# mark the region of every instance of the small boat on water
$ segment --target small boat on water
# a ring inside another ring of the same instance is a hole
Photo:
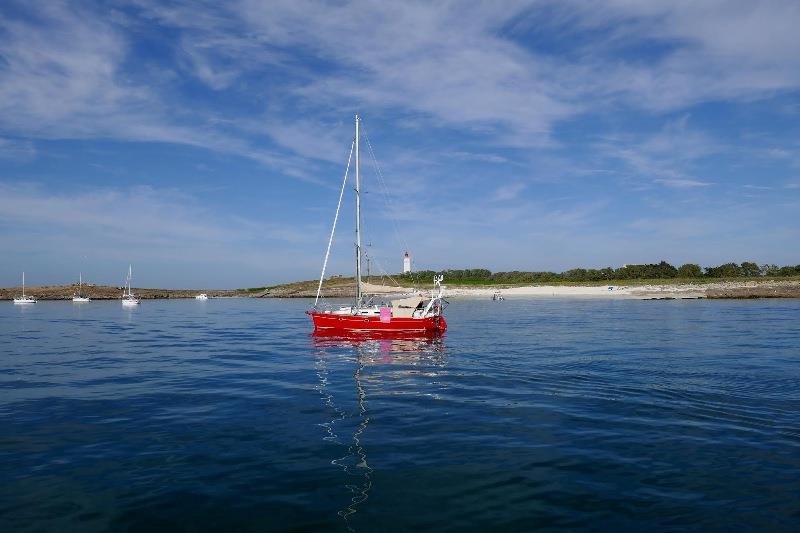
[[[355,115],[355,135],[351,148],[350,158],[355,154],[355,176],[356,240],[355,247],[356,262],[355,266],[356,290],[355,300],[352,305],[320,310],[318,306],[323,281],[350,167],[350,159],[347,165],[323,266],[313,310],[306,312],[311,316],[315,332],[352,332],[373,334],[383,332],[418,333],[443,332],[447,326],[443,311],[444,306],[442,281],[444,276],[434,276],[434,286],[437,292],[426,297],[421,294],[395,300],[382,304],[376,304],[363,291],[362,277],[361,212],[360,157],[359,151],[360,139],[360,117]]]
[[[123,292],[122,301],[122,306],[135,306],[140,304],[140,300],[134,296],[131,290],[132,267],[129,264],[129,271],[126,280],[126,291],[128,292]]]
[[[22,276],[22,296],[16,297],[12,300],[14,304],[34,304],[38,301],[34,297],[25,295],[25,275],[23,271]]]
[[[77,303],[88,302],[90,301],[90,298],[82,293],[82,273],[79,273],[79,287],[77,292],[73,295],[72,301]]]
[[[207,300],[209,299],[206,293],[202,293],[195,296],[196,301],[197,300]]]

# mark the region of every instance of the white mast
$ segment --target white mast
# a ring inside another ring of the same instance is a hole
[[[355,181],[356,203],[356,273],[357,283],[356,306],[360,307],[362,299],[361,264],[361,240],[360,229],[361,219],[360,196],[360,166],[359,143],[359,128],[360,118],[356,113],[355,118]]]

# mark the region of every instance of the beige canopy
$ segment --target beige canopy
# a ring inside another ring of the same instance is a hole
[[[392,300],[392,316],[395,317],[408,318],[412,317],[414,310],[421,307],[424,302],[424,298],[417,296],[402,299]]]

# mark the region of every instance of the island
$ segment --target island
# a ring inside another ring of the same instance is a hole
[[[558,273],[525,271],[493,272],[487,269],[452,269],[440,271],[421,271],[363,278],[363,290],[369,294],[398,295],[430,290],[433,286],[433,275],[443,274],[447,297],[490,298],[496,295],[506,297],[580,297],[658,299],[736,299],[759,298],[800,298],[800,265],[779,267],[775,265],[758,265],[754,262],[728,263],[715,267],[703,267],[688,263],[677,268],[662,260],[660,263],[624,265],[618,268],[589,269],[579,268]],[[261,298],[314,298],[317,294],[319,279],[234,290],[133,288],[134,293],[143,299],[193,298],[200,293],[206,293],[209,298],[234,297]],[[326,298],[352,298],[355,294],[355,278],[335,275],[324,279],[320,295]],[[76,284],[26,288],[26,293],[40,300],[70,300],[78,288]],[[122,287],[83,284],[83,291],[93,300],[121,299]],[[21,293],[21,287],[0,288],[0,300],[10,300]]]

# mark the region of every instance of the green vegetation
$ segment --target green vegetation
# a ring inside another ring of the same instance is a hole
[[[559,273],[523,271],[493,272],[487,269],[453,269],[440,272],[422,271],[396,275],[398,281],[417,285],[428,284],[435,274],[442,273],[447,283],[459,285],[498,285],[535,284],[608,283],[612,282],[647,281],[662,282],[666,280],[690,282],[717,281],[724,279],[793,277],[800,276],[800,265],[779,267],[775,265],[758,265],[754,262],[728,263],[719,266],[702,268],[699,264],[685,264],[677,268],[663,260],[657,264],[632,264],[617,268],[588,269],[578,268]]]
[[[271,287],[257,287],[241,289],[237,289],[238,291],[251,293],[260,292],[264,291]]]
[[[239,289],[237,291],[253,294],[276,290],[283,292],[291,292],[316,291],[319,280],[308,280],[268,286]],[[355,278],[351,277],[345,277],[336,275],[325,279],[324,286],[326,289],[346,287],[355,283]]]
[[[754,262],[728,263],[714,267],[702,267],[697,264],[684,264],[677,268],[664,261],[657,264],[632,264],[617,268],[588,269],[578,268],[559,273],[526,271],[492,272],[487,269],[451,269],[438,272],[432,271],[420,271],[390,276],[374,276],[363,279],[372,283],[393,285],[394,281],[403,286],[431,287],[434,274],[444,274],[445,284],[463,286],[508,286],[531,285],[634,285],[657,284],[666,282],[702,284],[726,280],[748,281],[752,280],[800,278],[800,265],[779,267],[775,265],[758,265]],[[251,294],[279,288],[284,291],[316,291],[318,279],[280,285],[243,289],[239,289]],[[327,289],[352,285],[355,281],[354,277],[333,276],[326,279],[323,286]]]

